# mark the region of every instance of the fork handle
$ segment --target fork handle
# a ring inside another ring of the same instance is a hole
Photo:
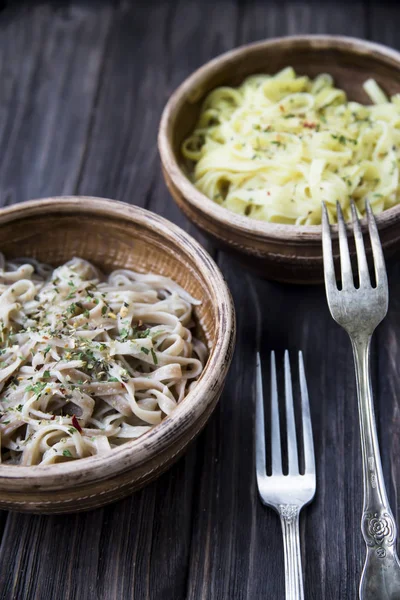
[[[363,489],[364,493],[363,512],[361,528],[367,548],[367,553],[360,584],[360,600],[400,600],[400,564],[396,552],[396,525],[388,500],[384,480],[377,435],[374,411],[370,373],[370,346],[371,336],[352,338],[352,342],[355,364],[359,411],[361,438],[363,473]]]
[[[279,505],[279,512],[283,534],[284,550],[285,572],[285,584],[286,600],[304,600],[304,598],[300,544],[299,525],[299,518],[300,508],[296,505]]]

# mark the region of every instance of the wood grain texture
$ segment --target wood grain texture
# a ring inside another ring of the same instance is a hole
[[[360,450],[352,356],[347,336],[330,318],[322,287],[297,287],[248,279],[233,259],[221,253],[219,263],[231,288],[238,313],[238,344],[221,403],[198,440],[175,466],[145,489],[111,506],[82,515],[40,517],[12,514],[4,515],[5,526],[0,551],[0,597],[4,600],[121,600],[233,600],[284,599],[283,552],[278,517],[259,503],[254,486],[252,447],[252,395],[257,317],[253,299],[255,294],[260,313],[264,358],[270,349],[304,349],[309,386],[318,466],[317,498],[303,514],[301,523],[306,595],[311,600],[355,600],[364,551],[359,527],[362,503]],[[146,198],[145,207],[161,212],[189,230],[190,225],[173,204],[164,186],[154,150],[155,138],[142,143],[143,171],[132,164],[135,159],[130,128],[122,125],[136,123],[135,103],[124,105],[125,119],[108,101],[118,80],[118,90],[124,91],[123,74],[134,98],[131,73],[157,72],[166,65],[167,72],[160,75],[158,93],[140,105],[154,117],[145,121],[148,133],[154,137],[162,107],[175,86],[206,60],[239,44],[289,33],[333,33],[365,37],[400,48],[397,20],[399,9],[395,2],[344,0],[232,0],[142,1],[109,4],[108,51],[104,53],[104,38],[92,42],[92,52],[103,52],[100,68],[85,79],[85,52],[76,30],[70,40],[77,48],[72,78],[60,56],[59,75],[78,91],[84,80],[95,92],[84,138],[87,158],[77,161],[73,151],[62,167],[54,163],[54,185],[40,189],[43,196],[62,192],[66,175],[79,186],[69,192],[106,195],[139,204]],[[398,342],[400,306],[400,269],[393,260],[389,266],[390,296],[389,314],[377,332],[373,352],[376,402],[385,475],[392,507],[399,509],[396,493],[400,480]],[[26,91],[31,61],[42,53],[37,41],[22,57],[21,42],[39,7],[17,5],[0,14],[0,29],[12,28],[9,38],[0,37],[0,58],[15,49],[14,61],[8,60],[9,77]],[[6,180],[0,177],[0,196],[12,202],[35,196],[28,191],[36,180],[21,174],[17,164],[15,177],[11,168]],[[67,5],[86,13],[84,29],[98,23],[99,11],[87,2],[73,2]],[[8,137],[1,134],[3,154],[9,165],[18,161],[25,141],[7,148]],[[1,114],[12,119],[17,107],[8,102],[3,85],[0,89]],[[136,45],[139,38],[142,47],[159,49],[147,62]],[[54,4],[47,3],[43,14],[59,14]],[[130,37],[128,27],[123,34],[124,18],[135,24]],[[129,151],[115,156],[115,148],[120,142]],[[18,110],[35,97],[31,88]],[[73,112],[70,106],[63,116],[70,124]],[[159,14],[156,30],[150,26],[151,18]],[[132,72],[125,72],[128,55]],[[109,57],[114,44],[121,49]]]
[[[13,5],[1,14],[0,31],[2,42],[0,66],[0,76],[3,82],[0,100],[1,125],[0,130],[0,146],[6,149],[0,167],[1,188],[0,201],[2,205],[54,194],[69,194],[74,192],[85,153],[86,142],[97,90],[99,71],[102,64],[107,36],[112,14],[111,4],[99,2],[96,9],[85,3],[32,3]]]

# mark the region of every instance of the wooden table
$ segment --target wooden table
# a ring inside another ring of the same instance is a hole
[[[227,278],[237,307],[238,331],[236,355],[218,408],[200,438],[193,444],[185,457],[155,483],[123,501],[94,512],[73,516],[34,516],[2,513],[1,517],[0,588],[1,599],[78,600],[163,600],[284,599],[283,551],[278,517],[261,506],[256,494],[253,458],[253,404],[254,358],[258,311],[264,350],[303,349],[305,356],[313,416],[319,485],[315,501],[304,513],[301,524],[307,599],[322,600],[355,600],[364,553],[360,529],[362,481],[354,374],[349,340],[329,316],[322,287],[296,287],[251,279],[230,257],[207,246]],[[156,144],[157,127],[162,109],[173,89],[193,70],[214,56],[237,45],[267,37],[298,33],[327,33],[353,35],[400,47],[400,5],[379,0],[268,0],[202,0],[142,0],[135,2],[5,3],[0,16],[0,206],[33,198],[65,194],[83,194],[114,198],[145,207],[169,218],[204,242],[175,207],[162,180]],[[391,300],[389,314],[375,336],[373,351],[374,388],[385,477],[392,507],[400,520],[396,486],[400,484],[400,415],[398,366],[400,362],[400,268],[393,259],[389,267]]]

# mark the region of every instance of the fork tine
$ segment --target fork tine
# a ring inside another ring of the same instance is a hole
[[[340,261],[341,270],[342,290],[354,286],[348,243],[346,227],[341,207],[339,202],[337,202],[337,215],[339,235]]]
[[[336,282],[334,265],[332,249],[332,245],[329,221],[328,212],[324,201],[322,204],[322,232],[323,252],[324,274],[325,282],[327,293],[329,293],[337,289]]]
[[[376,223],[372,210],[368,201],[366,201],[366,207],[370,238],[374,261],[375,276],[377,285],[382,285],[387,287],[387,276],[384,258],[382,248]]]
[[[304,366],[303,356],[301,351],[299,351],[299,373],[301,396],[302,418],[303,441],[304,451],[305,474],[315,474],[315,460],[313,438],[311,420],[309,400],[307,385]]]
[[[353,200],[351,203],[352,218],[357,257],[358,269],[360,286],[369,286],[371,285],[363,238],[360,223],[357,214],[355,206]]]
[[[277,379],[276,371],[275,352],[271,351],[271,362],[270,366],[271,370],[271,453],[272,475],[282,473],[281,437],[280,432],[280,424],[278,398]]]
[[[260,355],[257,351],[256,360],[256,407],[255,432],[256,454],[256,470],[257,480],[260,476],[262,478],[266,476],[266,465],[265,442],[265,428],[264,411],[263,396],[262,375]]]
[[[286,349],[284,357],[285,385],[286,422],[287,436],[288,462],[288,470],[289,474],[298,474],[299,470],[298,461],[297,444],[297,440],[295,423],[292,386],[290,364],[288,351]]]

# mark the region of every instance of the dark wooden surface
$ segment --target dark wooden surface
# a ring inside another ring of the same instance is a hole
[[[361,472],[355,387],[351,351],[346,335],[329,317],[322,287],[296,287],[258,281],[245,274],[227,255],[217,253],[207,245],[223,270],[233,294],[238,314],[238,337],[236,354],[219,407],[200,438],[181,461],[155,483],[126,500],[94,512],[76,516],[45,517],[1,513],[0,593],[1,599],[76,600],[203,600],[284,599],[283,552],[278,517],[260,505],[255,490],[253,455],[253,400],[254,354],[258,323],[264,350],[303,349],[311,398],[318,472],[318,489],[315,501],[303,514],[301,525],[305,575],[306,598],[316,600],[355,600],[364,551],[359,528],[361,509]],[[186,75],[212,57],[239,44],[267,37],[298,33],[333,33],[364,37],[400,48],[400,5],[376,0],[247,0],[142,0],[121,2],[1,2],[0,19],[0,206],[56,194],[86,194],[114,198],[149,208],[174,221],[203,241],[174,206],[162,181],[156,146],[157,127],[162,108],[172,91]],[[400,482],[400,418],[398,366],[400,362],[400,267],[394,258],[389,266],[391,300],[389,314],[375,337],[373,359],[376,405],[385,477],[392,506],[399,520],[399,503],[396,490]]]

